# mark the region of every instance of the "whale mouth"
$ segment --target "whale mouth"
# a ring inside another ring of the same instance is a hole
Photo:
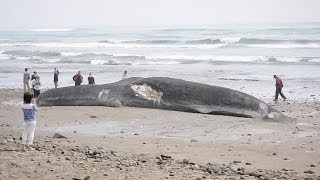
[[[253,116],[245,114],[238,113],[234,112],[222,111],[213,111],[208,114],[219,115],[223,115],[237,117],[250,118],[254,118]]]
[[[205,107],[207,106],[191,106],[191,109],[194,109],[195,111],[196,112],[204,114],[220,115],[224,115],[238,117],[250,118],[254,118],[255,116],[255,114],[251,112],[245,112],[247,113],[241,112],[238,111],[240,110],[234,109],[229,108],[229,111],[226,110],[226,108],[222,108],[217,106]]]

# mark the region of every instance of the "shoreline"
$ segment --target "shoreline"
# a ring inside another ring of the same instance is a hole
[[[320,116],[320,102],[299,102],[281,103],[272,107],[291,116],[296,122],[288,123],[265,122],[253,119],[152,109],[126,107],[114,108],[101,106],[97,107],[80,106],[76,107],[67,106],[61,107],[39,107],[39,113],[37,113],[37,123],[34,150],[23,151],[19,141],[22,131],[22,114],[19,104],[2,103],[13,101],[19,102],[22,97],[22,91],[15,89],[0,89],[0,120],[1,124],[0,173],[0,179],[24,179],[28,177],[36,179],[45,177],[49,179],[58,179],[82,178],[89,176],[93,179],[148,179],[152,178],[157,179],[214,179],[235,178],[256,179],[264,177],[271,179],[320,178],[320,162],[318,158],[320,154],[320,124],[318,120]],[[60,139],[52,138],[54,133],[59,133],[67,137],[67,139]]]

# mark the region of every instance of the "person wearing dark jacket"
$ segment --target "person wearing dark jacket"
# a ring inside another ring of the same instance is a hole
[[[89,73],[88,82],[88,84],[95,84],[95,81],[93,75],[92,77],[92,73]]]
[[[285,95],[282,93],[283,83],[282,79],[276,75],[274,75],[274,79],[276,79],[276,82],[275,87],[276,85],[275,100],[277,103],[278,99],[279,93],[281,96],[284,100],[285,102],[286,98]]]
[[[82,84],[83,80],[83,78],[81,74],[81,71],[78,71],[78,74],[77,74],[73,76],[73,80],[75,81],[75,86],[78,86]]]
[[[34,73],[31,77],[31,81],[34,79],[38,78],[36,77],[38,76],[36,71],[34,71]]]
[[[56,89],[58,87],[58,83],[59,69],[58,71],[55,67],[54,70],[54,84]]]

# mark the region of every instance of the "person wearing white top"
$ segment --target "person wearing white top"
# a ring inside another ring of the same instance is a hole
[[[40,95],[40,87],[41,85],[40,78],[39,76],[35,76],[37,77],[31,81],[31,84],[33,88],[33,97],[36,98]]]
[[[23,115],[24,119],[24,128],[22,136],[22,144],[26,144],[31,145],[33,144],[35,129],[36,125],[36,121],[35,112],[39,111],[38,110],[37,106],[31,102],[32,100],[32,94],[28,92],[24,94],[24,103],[22,106]]]

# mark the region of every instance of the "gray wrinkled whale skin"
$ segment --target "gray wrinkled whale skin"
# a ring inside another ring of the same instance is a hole
[[[135,77],[123,80],[114,83],[101,85],[85,85],[59,88],[47,90],[38,97],[38,104],[41,106],[106,106],[115,107],[124,106],[153,108],[191,112],[208,114],[225,115],[277,121],[285,121],[292,119],[275,110],[262,101],[245,93],[227,88],[199,83],[163,77],[158,77],[144,78]]]

